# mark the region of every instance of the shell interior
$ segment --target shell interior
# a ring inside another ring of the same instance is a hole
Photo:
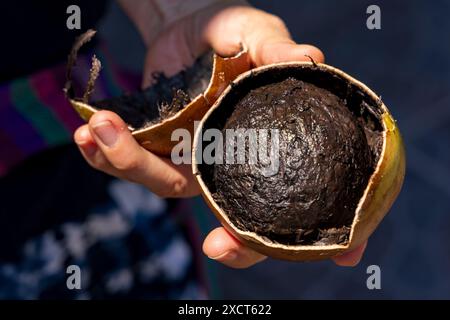
[[[213,53],[210,52],[198,58],[193,65],[183,70],[171,77],[167,77],[161,73],[153,75],[155,81],[153,85],[143,90],[139,90],[133,93],[98,101],[91,102],[90,105],[96,110],[109,110],[118,114],[129,126],[130,130],[137,130],[144,129],[161,122],[165,119],[169,118],[185,107],[190,103],[198,96],[204,93],[208,87],[212,75],[213,63]]]
[[[222,210],[229,224],[243,234],[248,234],[275,246],[346,246],[349,240],[354,218],[371,176],[375,171],[383,149],[383,134],[385,130],[382,119],[385,112],[384,107],[380,100],[369,94],[359,83],[330,70],[329,66],[312,64],[305,64],[294,67],[265,68],[251,72],[238,78],[207,114],[197,135],[204,134],[207,129],[218,129],[225,133],[224,128],[238,128],[244,124],[236,120],[236,109],[251,92],[265,92],[269,99],[270,85],[284,83],[288,81],[305,84],[303,94],[308,94],[308,90],[316,90],[322,94],[326,91],[345,106],[351,119],[356,127],[361,129],[362,138],[367,146],[368,158],[358,157],[360,162],[367,161],[367,168],[364,172],[359,187],[355,187],[352,195],[352,176],[347,181],[349,170],[336,181],[326,180],[320,181],[330,185],[323,186],[311,184],[311,177],[324,173],[314,171],[314,166],[321,166],[317,159],[322,156],[307,149],[304,155],[313,152],[312,156],[317,158],[307,170],[311,172],[303,186],[300,180],[302,176],[294,175],[294,180],[289,180],[289,171],[277,174],[279,179],[285,179],[278,191],[277,184],[267,180],[275,178],[261,176],[254,166],[247,164],[238,169],[233,169],[232,165],[198,163],[197,168],[202,181],[209,191],[216,206]],[[336,164],[329,159],[334,154],[325,154],[323,167],[331,166],[331,175],[336,174],[334,170]],[[351,201],[345,204],[346,199],[333,196],[346,186],[350,185],[345,194]],[[298,215],[294,216],[290,210],[285,218],[279,213],[284,213],[287,206],[299,208]],[[271,194],[289,194],[288,198],[280,199],[271,195]],[[346,207],[349,214],[349,218],[339,218]],[[302,201],[315,201],[314,206],[303,206]],[[248,109],[250,123],[252,117],[257,118],[259,113],[251,114],[252,110]],[[314,190],[318,195],[316,200],[304,195],[309,193],[314,197]],[[202,155],[207,143],[195,152]],[[280,154],[289,157],[295,150]],[[331,135],[325,135],[324,140],[336,138]],[[240,118],[247,117],[241,108]],[[264,113],[276,112],[265,108]],[[356,154],[365,152],[358,147]],[[255,107],[250,103],[246,107],[250,108]],[[305,170],[300,166],[293,169]],[[253,211],[253,217],[247,217]],[[327,220],[327,214],[333,218]],[[262,191],[257,189],[270,188]],[[249,182],[249,177],[255,181]],[[298,188],[291,192],[294,186]]]

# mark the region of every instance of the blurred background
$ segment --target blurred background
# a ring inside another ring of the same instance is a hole
[[[371,238],[363,260],[356,268],[340,268],[330,261],[308,263],[289,263],[270,259],[246,270],[233,270],[205,258],[201,261],[208,281],[208,296],[212,298],[239,299],[413,299],[450,298],[450,110],[450,2],[445,0],[425,1],[351,1],[312,0],[290,1],[286,0],[270,1],[256,0],[250,2],[257,7],[280,16],[286,22],[296,42],[314,44],[325,53],[327,63],[343,70],[363,82],[380,95],[396,119],[404,138],[407,155],[407,170],[403,189],[392,209]],[[99,29],[117,63],[124,69],[136,74],[141,73],[145,49],[132,24],[114,1],[108,3],[108,12],[103,18]],[[218,223],[199,197],[188,201],[194,211],[197,227],[204,236]],[[366,9],[371,3],[381,7],[381,30],[369,30],[366,26]],[[381,290],[368,290],[366,286],[367,267],[374,264],[381,268]]]

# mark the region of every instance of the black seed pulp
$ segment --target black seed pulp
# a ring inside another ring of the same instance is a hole
[[[212,51],[197,59],[193,65],[173,76],[168,78],[163,74],[154,74],[155,83],[147,89],[131,94],[127,94],[117,97],[91,103],[94,107],[112,111],[116,113],[133,129],[141,129],[150,126],[174,115],[186,106],[196,97],[204,92],[209,84],[212,73],[212,66],[213,60]]]
[[[232,111],[219,112],[205,123],[205,127],[220,127],[225,138],[225,129],[279,129],[279,169],[276,174],[268,177],[261,175],[261,163],[200,165],[200,171],[214,199],[228,216],[232,223],[241,230],[254,232],[274,242],[295,245],[319,245],[342,244],[348,241],[349,233],[356,209],[376,164],[381,144],[381,129],[379,119],[362,109],[365,102],[360,92],[352,88],[338,95],[315,84],[300,80],[288,75],[271,78],[261,76],[250,84],[244,85],[231,98],[223,100],[224,108],[230,107]],[[327,84],[319,79],[316,84]],[[248,157],[248,144],[246,150]]]

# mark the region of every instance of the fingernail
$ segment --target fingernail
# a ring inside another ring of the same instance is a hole
[[[117,140],[118,136],[116,129],[110,121],[106,120],[107,121],[102,121],[94,125],[93,128],[94,132],[101,142],[108,147],[113,147]]]
[[[232,261],[236,259],[237,258],[237,254],[236,252],[231,250],[232,251],[226,251],[226,252],[214,257],[208,257],[211,259],[219,261]]]

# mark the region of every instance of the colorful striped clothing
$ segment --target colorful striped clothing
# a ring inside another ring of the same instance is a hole
[[[16,79],[8,83],[0,85],[0,176],[4,175],[13,167],[33,154],[46,149],[71,142],[73,133],[83,122],[71,107],[64,96],[62,89],[65,81],[66,65],[62,63],[51,68],[37,72],[27,77]],[[95,50],[97,57],[102,61],[104,66],[96,85],[92,98],[97,99],[120,95],[124,91],[133,91],[139,88],[141,76],[124,72],[115,64],[104,46]],[[90,54],[80,56],[73,74],[74,87],[83,88],[87,81],[90,65]]]
[[[85,162],[72,142],[72,134],[83,122],[65,99],[62,89],[65,82],[65,62],[52,67],[0,85],[0,190],[2,197],[0,204],[0,223],[5,229],[0,234],[0,299],[40,299],[47,298],[92,299],[105,298],[194,299],[207,298],[204,263],[200,256],[201,246],[197,221],[191,206],[192,202],[160,199],[143,187],[110,177],[89,167]],[[114,61],[105,46],[99,46],[94,50],[103,67],[92,96],[95,100],[119,95],[127,91],[135,91],[140,87],[141,75],[124,72]],[[89,74],[91,53],[78,58],[73,74],[74,87],[83,90]],[[67,268],[71,265],[80,266],[82,283],[80,291],[67,288]]]

